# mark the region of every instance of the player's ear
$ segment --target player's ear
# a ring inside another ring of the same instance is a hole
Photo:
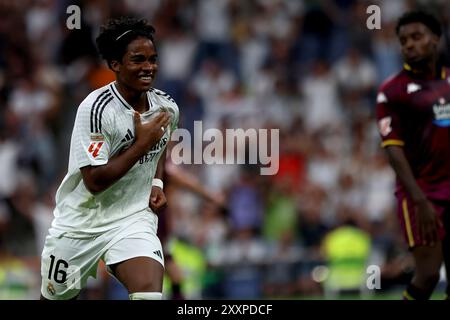
[[[111,60],[110,65],[110,69],[111,67],[112,71],[116,72],[120,72],[121,63],[119,61],[115,60]]]
[[[440,37],[437,35],[433,33],[431,33],[431,39],[434,45],[438,46],[440,41]]]

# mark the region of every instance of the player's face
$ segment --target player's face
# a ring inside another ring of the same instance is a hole
[[[436,54],[439,38],[430,31],[424,24],[416,22],[404,25],[400,27],[398,36],[400,41],[403,58],[408,64],[415,65],[428,61]]]
[[[140,92],[144,92],[150,89],[158,71],[157,56],[156,50],[151,40],[144,37],[139,37],[128,44],[127,50],[122,59],[122,61],[113,66],[116,72],[117,80],[126,87]]]

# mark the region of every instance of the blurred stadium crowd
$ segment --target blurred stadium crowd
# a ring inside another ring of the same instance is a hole
[[[38,298],[40,284],[39,257],[52,216],[55,191],[67,169],[69,141],[77,106],[88,93],[115,78],[98,57],[94,43],[101,24],[111,17],[130,15],[147,18],[155,27],[160,67],[155,87],[170,93],[179,105],[181,117],[179,127],[192,131],[194,121],[203,121],[203,126],[211,128],[280,128],[279,172],[273,176],[261,176],[257,165],[183,165],[183,169],[197,178],[213,194],[226,199],[224,206],[200,197],[188,189],[172,184],[168,187],[169,209],[163,220],[167,231],[165,239],[183,273],[183,293],[188,298],[293,298],[330,295],[339,289],[359,290],[366,285],[366,265],[378,265],[381,271],[382,289],[391,289],[406,282],[413,266],[398,228],[393,194],[394,176],[382,152],[373,113],[377,86],[387,77],[401,69],[402,64],[394,29],[397,17],[407,10],[419,6],[421,1],[292,0],[110,0],[82,1],[46,0],[0,1],[0,298]],[[99,269],[99,278],[91,283],[85,298],[127,298],[116,284]],[[450,1],[427,1],[427,7],[437,9],[445,25],[444,50],[448,47]],[[81,30],[70,30],[66,28],[67,7],[72,4],[80,5],[82,18]],[[372,4],[380,5],[382,30],[368,30],[366,7]]]

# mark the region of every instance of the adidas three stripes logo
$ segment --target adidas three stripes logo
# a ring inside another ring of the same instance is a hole
[[[160,250],[157,250],[153,252],[154,254],[158,256],[158,257],[162,259],[162,254]]]
[[[127,135],[126,133],[125,138],[122,139],[121,142],[124,142],[132,140],[134,137],[133,133],[132,133],[129,128],[127,131]]]

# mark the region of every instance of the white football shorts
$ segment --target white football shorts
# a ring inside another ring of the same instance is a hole
[[[134,214],[136,218],[128,220],[121,226],[96,236],[84,237],[72,236],[65,234],[57,236],[51,234],[47,236],[41,258],[41,274],[42,278],[41,293],[46,299],[55,300],[64,300],[71,299],[77,296],[81,289],[85,287],[89,276],[96,277],[98,264],[101,258],[107,266],[136,257],[144,256],[152,258],[164,265],[164,261],[161,243],[157,236],[158,216],[148,209],[144,214]]]

